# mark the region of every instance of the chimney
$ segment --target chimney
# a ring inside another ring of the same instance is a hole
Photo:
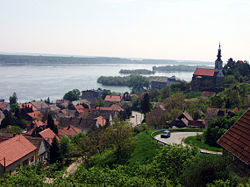
[[[68,125],[67,130],[71,129],[70,128],[70,125]]]

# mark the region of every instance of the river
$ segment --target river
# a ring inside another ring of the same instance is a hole
[[[97,83],[97,78],[100,76],[121,76],[119,73],[120,69],[147,69],[152,70],[152,66],[159,66],[156,64],[97,64],[92,65],[88,64],[67,65],[63,64],[64,65],[47,65],[43,66],[35,65],[9,66],[0,66],[0,99],[8,100],[9,96],[16,92],[18,98],[18,102],[28,102],[26,101],[45,99],[49,97],[51,101],[62,98],[64,94],[68,91],[76,88],[82,91],[82,90],[102,88],[117,92],[122,92],[129,91],[129,88],[125,87],[103,86]],[[155,76],[169,76],[175,75],[176,77],[186,81],[191,81],[193,72],[171,72],[169,73],[156,73]]]

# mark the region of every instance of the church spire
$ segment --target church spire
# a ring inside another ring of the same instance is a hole
[[[222,58],[221,53],[221,45],[219,41],[219,47],[217,56],[217,60],[220,61],[221,61],[221,56]]]

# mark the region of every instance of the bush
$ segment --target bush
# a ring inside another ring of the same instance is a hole
[[[196,157],[195,157],[184,170],[181,179],[182,177],[182,184],[187,187],[204,186],[209,183],[212,183],[213,181],[221,179],[222,180],[226,180],[230,178],[229,175],[228,160],[224,157],[216,155],[200,155]]]

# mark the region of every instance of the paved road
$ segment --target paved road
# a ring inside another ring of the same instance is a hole
[[[141,124],[144,118],[144,114],[134,111],[132,111],[132,117],[130,119],[131,124],[132,122],[132,127],[134,127]]]
[[[175,132],[170,134],[172,135],[168,138],[163,138],[159,137],[161,136],[160,134],[155,136],[154,138],[165,143],[170,144],[181,144],[185,146],[185,143],[182,141],[186,138],[190,136],[196,136],[198,134],[202,134],[202,132]],[[212,154],[223,154],[220,152],[211,151],[207,150],[201,149],[199,150],[203,153]]]
[[[170,134],[172,135],[168,138],[163,138],[159,137],[161,136],[160,134],[155,136],[156,139],[168,144],[182,144],[182,140],[190,136],[196,136],[197,134],[201,134],[201,132],[175,132]]]

